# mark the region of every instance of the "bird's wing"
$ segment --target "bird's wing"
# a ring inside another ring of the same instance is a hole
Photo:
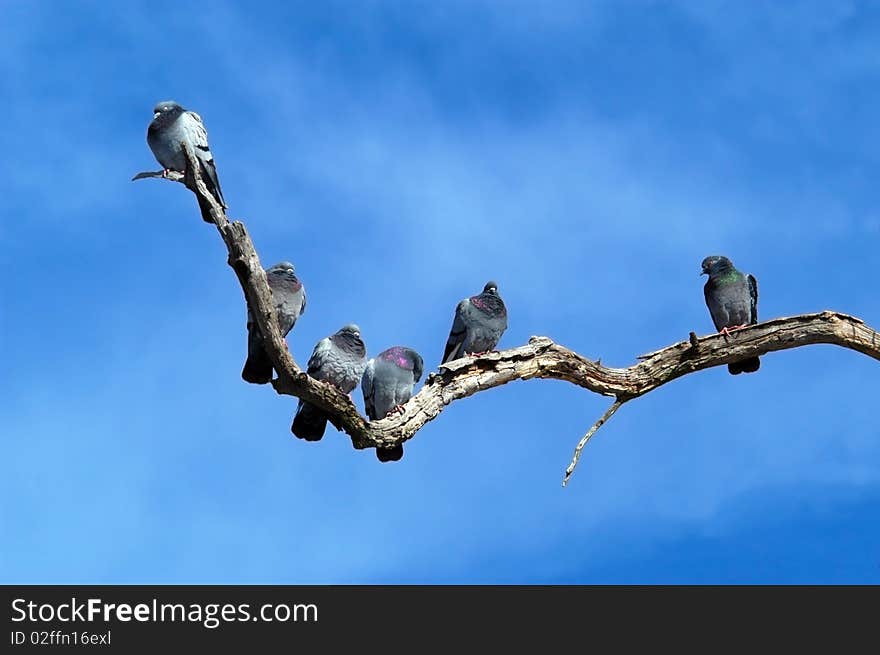
[[[375,418],[375,411],[373,393],[374,365],[375,360],[371,359],[366,366],[361,380],[361,384],[363,395],[366,414],[371,420]]]
[[[179,120],[182,129],[188,141],[196,150],[200,157],[208,153],[207,159],[211,159],[206,129],[199,115],[192,111],[187,111],[182,114]]]
[[[263,348],[263,339],[259,327],[249,306],[247,307],[247,318],[246,327],[248,335],[248,342],[249,352],[256,352]]]
[[[208,142],[207,131],[199,115],[191,110],[182,114],[179,120],[186,139],[192,145],[196,156],[202,164],[203,172],[208,179],[204,180],[209,189],[223,208],[226,208],[213,157]]]
[[[719,304],[715,295],[719,290],[715,287],[714,287],[711,280],[707,280],[704,286],[704,296],[706,304],[709,310],[710,316],[715,326],[716,330],[721,330],[724,326],[724,322],[719,312]]]
[[[464,315],[467,311],[470,304],[469,299],[464,299],[458,303],[450,333],[445,348],[443,358],[441,363],[445,363],[456,358],[466,335],[466,326],[464,320]]]
[[[750,308],[750,323],[755,325],[758,321],[757,306],[758,298],[758,294],[756,278],[751,273],[747,277],[751,303]]]
[[[307,373],[313,376],[317,373],[323,370],[328,361],[333,358],[335,349],[329,337],[326,337],[317,343],[308,362],[307,369]]]
[[[413,359],[414,363],[413,372],[413,381],[414,385],[418,383],[423,373],[424,368],[424,364],[423,359],[419,353],[413,351]]]

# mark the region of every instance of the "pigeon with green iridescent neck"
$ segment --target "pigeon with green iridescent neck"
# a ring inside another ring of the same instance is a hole
[[[281,262],[267,269],[266,278],[271,291],[277,318],[282,337],[286,337],[306,308],[306,296],[305,289],[296,274],[294,265],[289,262]],[[247,313],[248,353],[241,375],[245,381],[255,384],[266,384],[272,380],[273,365],[265,349],[263,337],[251,311],[249,306]]]
[[[163,168],[163,174],[173,171],[186,174],[187,166],[187,159],[180,143],[184,142],[189,146],[199,164],[201,176],[208,190],[223,209],[227,208],[222,194],[213,156],[209,147],[207,133],[201,118],[197,113],[187,110],[176,102],[170,100],[158,103],[154,108],[154,117],[149,125],[147,133],[147,142],[154,155]],[[203,220],[213,222],[210,216],[210,206],[197,196]]]
[[[758,323],[757,306],[758,295],[756,278],[750,274],[745,274],[738,270],[728,258],[723,256],[709,256],[702,261],[702,275],[709,276],[704,288],[704,297],[715,327],[719,332],[729,335],[730,331]],[[729,373],[734,374],[756,372],[760,366],[760,361],[757,356],[737,362],[728,364]]]
[[[358,325],[350,324],[317,343],[308,362],[307,374],[316,379],[328,382],[346,394],[350,394],[360,382],[366,363],[366,350]],[[324,411],[300,399],[291,429],[296,437],[310,441],[319,441],[323,436],[328,419]]]
[[[498,292],[497,282],[490,281],[484,286],[483,293],[461,300],[456,307],[453,323],[445,348],[441,363],[445,363],[466,355],[484,353],[494,349],[507,327],[507,309]]]
[[[394,346],[382,352],[368,361],[362,377],[361,384],[367,416],[371,420],[379,420],[393,413],[402,411],[402,406],[410,399],[414,386],[420,379],[423,372],[423,358],[414,350],[404,346]],[[376,455],[381,462],[398,461],[403,457],[403,445],[399,444],[391,448],[376,448]]]

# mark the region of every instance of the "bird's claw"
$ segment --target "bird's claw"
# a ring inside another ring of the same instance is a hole
[[[730,333],[731,330],[736,330],[748,327],[744,324],[740,324],[742,325],[729,326],[722,328],[719,333],[724,335],[727,337],[731,336]]]
[[[399,404],[392,408],[386,413],[386,418],[394,414],[402,414],[405,412],[404,405]]]

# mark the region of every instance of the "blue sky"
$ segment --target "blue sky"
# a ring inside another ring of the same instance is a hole
[[[317,341],[352,320],[360,324],[370,354],[396,344],[414,346],[435,369],[458,301],[496,278],[511,315],[501,348],[542,334],[609,365],[630,366],[637,355],[712,329],[698,273],[703,256],[723,253],[759,280],[761,318],[835,308],[880,325],[880,298],[870,277],[880,263],[877,175],[880,168],[880,11],[866,3],[648,2],[330,2],[182,4],[12,1],[0,8],[0,94],[4,101],[0,296],[0,445],[0,581],[37,583],[840,583],[880,583],[880,438],[876,410],[880,379],[877,362],[844,349],[820,346],[767,355],[757,375],[731,377],[723,367],[686,377],[625,406],[591,441],[568,488],[559,485],[575,444],[609,401],[560,382],[517,382],[454,404],[408,443],[403,461],[384,465],[331,428],[317,445],[297,440],[288,432],[296,401],[239,379],[245,352],[244,299],[215,230],[200,220],[193,196],[180,186],[131,176],[158,167],[144,140],[153,104],[170,97],[199,112],[207,126],[230,216],[245,220],[264,263],[295,261],[310,303],[287,342],[301,364]]]

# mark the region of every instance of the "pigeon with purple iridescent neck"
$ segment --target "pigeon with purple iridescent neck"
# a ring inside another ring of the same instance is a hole
[[[306,293],[301,281],[297,277],[294,265],[289,262],[281,262],[269,268],[266,272],[267,281],[270,288],[282,338],[287,335],[304,312],[306,307]],[[266,384],[272,380],[273,365],[264,347],[264,341],[258,325],[254,319],[252,312],[248,306],[247,317],[248,345],[248,355],[241,376],[247,382],[257,384]]]
[[[704,288],[704,297],[715,327],[719,332],[729,335],[731,330],[740,329],[757,323],[757,305],[758,295],[756,279],[753,275],[740,272],[726,256],[708,256],[701,262],[702,274],[709,276]],[[757,356],[740,361],[728,364],[729,373],[734,374],[756,372],[760,366],[760,361]]]
[[[328,382],[346,394],[350,394],[360,382],[366,363],[366,349],[358,325],[350,324],[317,343],[308,362],[307,374],[316,379]],[[311,441],[319,441],[323,436],[328,418],[324,411],[300,399],[291,428],[292,433],[299,438]]]
[[[165,172],[174,171],[185,174],[187,167],[187,159],[181,145],[183,141],[190,147],[199,165],[201,176],[208,190],[223,209],[227,208],[222,193],[213,157],[209,147],[206,129],[201,118],[197,113],[187,110],[176,102],[171,100],[158,103],[154,108],[154,117],[148,127],[147,136],[148,145]],[[210,206],[197,195],[202,217],[207,222],[213,222],[210,216]]]
[[[468,354],[484,353],[494,349],[507,327],[507,309],[499,294],[497,285],[493,280],[485,285],[482,293],[460,301],[456,308],[453,323],[445,348],[441,363],[445,363]]]
[[[369,420],[379,420],[397,411],[402,411],[402,407],[411,397],[415,385],[419,381],[423,372],[423,358],[414,350],[404,346],[394,346],[382,352],[367,362],[361,381],[365,409]],[[403,445],[399,444],[390,448],[376,448],[376,455],[381,462],[398,461],[403,457]]]

